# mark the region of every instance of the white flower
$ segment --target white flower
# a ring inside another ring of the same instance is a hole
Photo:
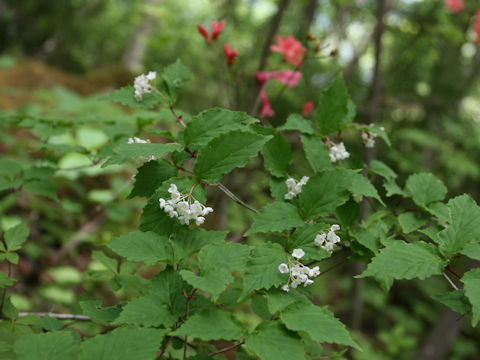
[[[304,287],[305,287],[314,283],[314,281],[310,279],[307,279],[304,283]]]
[[[321,246],[324,250],[328,251],[332,251],[334,248],[334,244],[335,244],[341,241],[340,237],[334,232],[340,230],[340,226],[337,224],[335,224],[330,227],[330,229],[327,234],[323,233],[319,234],[317,234],[314,240],[314,244],[317,246]]]
[[[290,292],[289,291],[290,288],[288,284],[286,284],[282,286],[282,290],[286,292]]]
[[[314,244],[317,246],[320,246],[324,244],[326,240],[326,235],[325,233],[321,233],[316,236],[314,240]]]
[[[334,162],[348,158],[350,155],[346,150],[344,145],[342,141],[338,144],[334,144],[330,146],[329,150],[329,154],[331,162]]]
[[[149,140],[144,140],[140,138],[136,137],[132,137],[134,138],[129,138],[127,142],[128,144],[139,143],[149,143]]]
[[[286,183],[287,187],[287,193],[284,197],[285,199],[290,200],[297,196],[301,192],[303,185],[304,185],[308,182],[309,178],[310,177],[304,176],[303,176],[301,180],[297,183],[293,178],[288,178],[285,183]]]
[[[292,253],[292,256],[298,259],[302,258],[305,254],[305,252],[300,248],[298,249],[294,249]]]
[[[311,277],[315,277],[319,275],[320,275],[320,271],[319,266],[315,266],[314,268],[309,269],[309,273],[308,276]]]
[[[283,263],[278,266],[278,268],[279,272],[283,274],[284,273],[289,273],[290,271],[288,265],[284,263]]]
[[[143,74],[135,78],[134,85],[135,93],[135,97],[137,101],[141,101],[144,93],[149,93],[152,91],[152,87],[149,81],[154,80],[156,77],[156,72],[150,72],[146,75]]]

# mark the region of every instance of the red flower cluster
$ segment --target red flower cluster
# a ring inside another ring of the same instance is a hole
[[[452,12],[453,13],[457,13],[464,9],[464,4],[462,0],[446,0],[445,3],[445,4]]]
[[[314,104],[313,103],[312,101],[309,101],[305,103],[302,110],[302,115],[303,117],[307,117],[313,109]]]
[[[229,44],[227,42],[224,47],[224,52],[227,62],[228,66],[232,66],[234,63],[236,55],[237,57],[238,52],[237,50],[231,49]]]
[[[208,44],[209,44],[213,41],[220,35],[224,28],[226,24],[225,20],[220,20],[222,21],[213,21],[211,25],[212,31],[210,35],[204,26],[200,25],[201,24],[197,25],[197,28],[200,33],[205,39]]]
[[[303,46],[301,42],[295,39],[295,37],[291,35],[284,38],[278,34],[276,37],[277,45],[271,45],[269,50],[283,54],[286,62],[295,66],[300,66],[303,61],[303,57],[307,50]]]

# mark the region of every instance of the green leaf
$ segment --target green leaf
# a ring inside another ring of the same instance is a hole
[[[5,158],[1,158],[3,159],[0,159],[0,175],[4,176],[11,180],[13,180],[17,174],[18,174],[22,171],[22,167],[16,159]]]
[[[147,159],[153,156],[157,158],[161,158],[167,155],[172,152],[182,150],[182,146],[175,144],[144,143],[135,143],[129,144],[127,143],[123,143],[118,145],[114,148],[113,153],[109,160],[102,166],[105,166],[115,164],[122,164],[129,160],[133,160],[138,158],[142,158]]]
[[[161,95],[155,92],[147,93],[143,94],[141,101],[137,101],[134,95],[135,91],[133,86],[126,86],[121,88],[114,91],[107,96],[106,99],[119,103],[123,105],[135,108],[152,108],[156,105],[165,102]]]
[[[14,350],[16,355],[17,355],[15,359],[22,360],[68,360],[75,359],[78,352],[78,345],[70,332],[66,331],[60,332],[52,332],[48,333],[32,334],[22,337],[15,343]]]
[[[49,167],[33,167],[26,169],[23,174],[23,179],[28,180],[36,179],[41,180],[49,180],[54,176],[55,172],[55,168]]]
[[[209,143],[214,138],[231,131],[245,129],[245,124],[249,124],[258,121],[258,120],[249,116],[243,112],[234,111],[218,108],[214,108],[202,112],[194,117],[192,121],[185,126],[184,137],[186,147],[197,146],[203,146]]]
[[[359,277],[375,276],[383,274],[391,276],[396,279],[408,279],[417,278],[424,279],[433,275],[438,275],[442,273],[446,263],[439,255],[435,246],[421,241],[413,243],[408,243],[398,240],[394,240],[384,248],[380,250],[379,254],[374,257],[366,270]]]
[[[284,177],[288,171],[291,160],[291,150],[289,145],[285,139],[279,134],[275,134],[273,138],[266,143],[263,147],[261,151],[264,159],[264,165],[267,170],[274,176],[279,177]]]
[[[397,174],[388,166],[384,163],[378,160],[372,160],[370,163],[370,170],[376,174],[379,175],[388,180],[393,180],[397,178]]]
[[[212,310],[209,310],[193,315],[178,329],[169,335],[176,336],[190,336],[204,341],[215,340],[238,340],[241,336],[243,332],[242,328],[229,313],[216,309]]]
[[[405,190],[411,195],[414,202],[418,205],[422,207],[426,207],[430,203],[437,201],[443,200],[447,193],[447,189],[443,183],[440,180],[430,173],[420,173],[411,175],[407,180]]]
[[[465,290],[456,290],[442,295],[436,296],[432,296],[432,298],[441,303],[451,308],[451,309],[464,315],[468,315],[472,313],[472,306],[469,301],[465,294]]]
[[[459,252],[470,242],[480,242],[480,209],[474,200],[468,195],[462,195],[452,199],[447,203],[450,210],[450,219],[448,228],[442,231],[438,235],[438,241],[440,250],[445,256],[450,257]]]
[[[306,134],[313,135],[315,131],[315,129],[311,121],[304,119],[301,115],[297,114],[290,114],[287,118],[286,123],[281,126],[277,129],[281,131],[286,130],[298,130],[302,133]]]
[[[167,305],[171,313],[176,314],[179,312],[184,314],[185,308],[185,299],[182,290],[189,291],[190,288],[180,276],[173,268],[169,267],[156,276],[149,284],[149,289],[152,294],[160,298],[161,302]]]
[[[121,311],[121,308],[116,306],[108,307],[102,307],[102,302],[95,300],[89,300],[85,301],[80,301],[79,304],[82,309],[84,315],[89,316],[93,322],[104,325],[110,324],[114,320],[118,317]]]
[[[289,331],[276,321],[263,322],[259,327],[257,327],[254,334],[246,335],[245,344],[249,350],[255,353],[261,360],[301,360],[305,359],[304,351],[304,347],[301,340],[297,334]]]
[[[334,317],[334,314],[325,307],[319,307],[312,304],[308,301],[302,301],[292,304],[282,311],[280,317],[282,321],[286,326],[290,330],[306,332],[314,341],[321,342],[334,343],[348,345],[359,349],[359,347],[352,339],[344,324]]]
[[[289,252],[292,253],[293,249],[300,248],[305,251],[305,256],[301,259],[310,260],[321,260],[330,256],[330,253],[325,250],[319,246],[314,245],[314,240],[317,234],[323,232],[329,228],[329,225],[320,223],[321,224],[304,223],[301,227],[297,228],[293,235],[289,238],[287,243]]]
[[[378,237],[374,233],[367,229],[362,228],[359,228],[355,229],[350,232],[351,236],[355,238],[359,243],[370,250],[374,253],[378,253],[380,242]]]
[[[353,177],[352,183],[349,188],[352,193],[358,196],[363,196],[372,197],[379,201],[383,206],[385,206],[384,202],[379,195],[376,189],[370,181],[366,177],[361,174],[355,174]]]
[[[268,205],[261,209],[250,229],[244,234],[247,236],[256,233],[262,233],[288,230],[303,225],[303,221],[298,212],[296,207],[288,203],[278,201]]]
[[[253,247],[241,244],[228,242],[222,242],[220,243],[214,243],[203,247],[198,255],[199,262],[204,269],[209,267],[215,269],[223,269],[229,272],[244,270],[249,257],[249,255]]]
[[[175,232],[172,239],[175,261],[178,262],[188,257],[203,248],[205,245],[219,243],[224,240],[228,232],[224,231],[209,231],[197,228],[192,229],[183,227],[176,232]]]
[[[332,83],[323,93],[318,103],[315,119],[323,136],[336,132],[341,129],[352,120],[353,113],[348,110],[349,97],[341,74],[339,74]]]
[[[406,192],[401,189],[398,185],[393,179],[389,179],[384,181],[383,186],[385,188],[386,192],[386,196],[389,197],[396,195],[407,196]]]
[[[177,176],[178,172],[177,168],[174,167],[164,160],[154,160],[146,163],[139,168],[138,167],[138,172],[135,176],[135,182],[132,190],[128,197],[128,199],[138,196],[143,197],[150,197],[163,182],[168,179]]]
[[[282,290],[278,289],[270,289],[267,294],[268,296],[267,301],[269,311],[273,315],[278,312],[283,310],[288,306],[298,301],[308,301],[306,297],[297,291],[292,291],[286,292]]]
[[[459,252],[462,254],[472,259],[479,260],[480,260],[480,243],[476,243],[472,242],[464,246],[464,248]]]
[[[407,234],[416,230],[427,223],[427,219],[423,218],[418,218],[415,213],[411,212],[405,212],[407,213],[403,213],[398,216],[398,220],[403,232]]]
[[[53,200],[58,201],[58,199],[55,188],[50,181],[31,180],[26,183],[23,186],[26,191],[30,192],[53,199]]]
[[[4,237],[5,241],[8,251],[15,251],[21,248],[21,245],[27,240],[30,231],[28,227],[23,220],[15,226],[10,228],[5,232]]]
[[[284,201],[285,199],[284,197],[287,192],[287,187],[285,182],[285,178],[280,178],[271,177],[269,185],[270,185],[270,192],[273,198],[278,201]]]
[[[244,278],[244,286],[240,301],[246,297],[251,291],[262,289],[264,288],[268,290],[271,286],[278,286],[287,281],[286,275],[279,272],[278,267],[281,263],[285,263],[287,259],[285,251],[279,244],[267,242],[260,245],[255,249],[247,266],[247,272]]]
[[[329,152],[326,146],[323,141],[319,138],[315,136],[305,135],[301,135],[301,139],[306,156],[306,157],[314,172],[318,172],[323,171],[332,167],[331,161],[329,156]]]
[[[472,326],[476,326],[480,320],[480,268],[475,268],[465,273],[462,278],[462,282],[464,283],[464,288],[466,297],[468,298],[472,306]]]
[[[8,190],[10,189],[14,189],[22,185],[22,180],[20,179],[11,180],[4,176],[0,176],[0,191]]]
[[[106,245],[111,249],[118,254],[132,261],[144,262],[147,265],[151,265],[162,262],[172,262],[172,248],[167,238],[152,232],[146,232],[136,231],[113,239]]]
[[[349,194],[347,190],[350,186],[353,172],[346,169],[337,168],[317,174],[311,178],[303,188],[299,196],[300,207],[302,216],[311,219],[323,216],[327,216],[333,213],[337,207],[345,203],[349,199]]]
[[[107,269],[116,274],[118,271],[118,261],[107,256],[103,253],[104,252],[94,250],[93,252],[92,250],[92,259],[94,259],[98,261],[106,267]]]
[[[5,288],[10,286],[14,284],[14,283],[18,280],[9,278],[6,274],[1,271],[0,272],[0,288]]]
[[[170,327],[177,321],[177,317],[171,313],[168,305],[162,302],[161,298],[154,295],[149,295],[140,297],[130,301],[124,306],[119,316],[114,320],[114,324],[118,325],[123,324],[148,326],[154,326],[156,327],[162,325],[166,327]]]
[[[190,271],[186,270],[181,270],[180,274],[185,281],[194,287],[207,292],[211,294],[213,301],[217,301],[220,294],[224,291],[228,284],[232,283],[234,280],[233,276],[227,270],[219,268],[212,269],[214,268],[202,272],[198,275]]]
[[[209,183],[213,183],[221,180],[225,174],[236,168],[245,166],[252,157],[254,157],[266,142],[271,139],[271,136],[264,136],[252,133],[237,131],[233,131],[215,138],[202,148],[198,152],[194,170],[195,176],[205,182]]]
[[[135,328],[118,328],[105,334],[98,335],[85,341],[81,344],[79,360],[113,360],[151,360],[155,358],[160,346],[166,331],[161,329]],[[73,357],[68,359],[75,359]]]
[[[178,93],[178,89],[180,88],[187,82],[193,78],[193,76],[189,70],[177,59],[176,63],[171,64],[165,68],[162,73],[162,77],[164,81],[168,94],[172,102],[176,101]]]

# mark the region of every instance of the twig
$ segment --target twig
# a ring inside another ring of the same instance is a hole
[[[184,293],[186,300],[186,308],[185,321],[187,321],[189,317],[189,305],[191,300],[194,296],[195,293],[197,289],[195,288],[194,288],[191,293],[191,294],[187,296],[185,290]],[[188,341],[188,336],[185,336],[184,341],[184,343],[183,360],[187,359],[186,358]]]
[[[185,128],[186,126],[181,116],[178,115],[175,111],[175,110],[172,105],[169,106],[170,110],[182,127]]]
[[[459,290],[459,289],[453,282],[446,274],[444,271],[443,273],[442,273],[445,278],[453,288],[455,290]]]
[[[234,201],[248,209],[254,212],[254,213],[258,213],[258,210],[257,210],[244,202],[240,199],[221,183],[215,183],[211,185],[217,186],[221,191],[222,191],[229,197]]]
[[[50,317],[63,320],[74,320],[87,321],[91,321],[91,319],[89,316],[72,314],[63,314],[48,312],[18,312],[18,317],[32,316],[45,317]]]
[[[447,265],[445,269],[452,273],[454,275],[459,279],[463,278],[461,277],[463,276],[460,276],[457,272],[452,269],[450,265]]]
[[[209,356],[212,356],[226,352],[244,344],[245,340],[244,340],[240,342],[240,343],[229,346],[222,349],[213,353],[210,353]]]

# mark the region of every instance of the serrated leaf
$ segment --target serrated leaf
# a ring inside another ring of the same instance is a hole
[[[152,108],[156,105],[161,103],[165,103],[165,101],[160,94],[156,93],[157,92],[146,93],[142,95],[142,101],[137,101],[134,95],[135,91],[133,86],[126,86],[121,88],[114,91],[107,96],[106,99],[119,103],[123,105],[135,108],[142,108],[146,109],[148,108]]]
[[[26,191],[30,192],[53,199],[53,200],[58,201],[58,199],[55,188],[50,181],[32,180],[27,182],[23,185],[23,187]]]
[[[269,184],[270,186],[270,192],[273,198],[278,201],[284,201],[285,199],[284,197],[287,192],[287,187],[285,182],[285,178],[278,178],[272,177]]]
[[[98,261],[102,264],[109,270],[114,273],[118,273],[118,261],[107,256],[102,252],[100,251],[94,251],[96,250],[92,251],[92,259],[94,259]]]
[[[60,332],[52,332],[48,333],[32,334],[22,337],[15,343],[14,350],[17,359],[22,360],[70,360],[75,358],[78,353],[78,343],[75,341],[70,332],[66,331]]]
[[[348,106],[349,100],[350,100],[341,74],[339,74],[332,83],[323,93],[318,103],[315,119],[322,134],[323,135],[327,135],[336,132],[341,129],[352,120],[355,111],[349,111]]]
[[[448,228],[442,231],[438,235],[438,241],[440,250],[445,256],[449,257],[459,252],[470,242],[479,242],[480,238],[480,209],[474,200],[468,195],[462,195],[452,199],[447,203],[450,210],[450,219]]]
[[[18,280],[9,278],[6,274],[1,271],[0,272],[0,288],[5,288],[14,284],[14,283]]]
[[[272,315],[284,309],[288,306],[298,301],[308,301],[308,299],[302,294],[297,291],[292,291],[286,292],[282,290],[278,289],[270,289],[267,294],[267,303],[269,311]]]
[[[407,193],[400,188],[396,182],[392,179],[389,179],[384,181],[383,186],[385,188],[387,197],[392,197],[390,196],[396,195],[407,196]]]
[[[337,168],[335,169],[323,172],[311,177],[305,186],[303,186],[302,191],[299,196],[300,207],[302,216],[311,219],[318,217],[330,215],[339,206],[345,203],[349,197],[348,188],[350,187],[353,172],[350,170]]]
[[[0,176],[0,191],[8,190],[10,189],[14,189],[22,185],[22,181],[21,179],[17,179],[11,180],[9,179],[5,176]]]
[[[176,336],[190,336],[204,341],[215,340],[236,340],[240,338],[243,332],[242,328],[229,313],[216,309],[202,312],[192,316],[178,329],[169,335]]]
[[[296,207],[288,203],[277,201],[266,206],[259,211],[254,222],[249,230],[244,234],[247,236],[256,233],[262,233],[288,230],[300,226],[304,223],[298,212]]]
[[[36,179],[41,180],[49,180],[54,176],[55,172],[55,168],[49,167],[32,167],[25,170],[22,177],[26,180]]]
[[[309,223],[304,223],[301,227],[297,228],[293,235],[289,238],[287,243],[289,252],[292,253],[294,249],[299,248],[303,249],[305,252],[305,256],[301,259],[310,260],[321,260],[330,256],[331,254],[319,246],[314,245],[314,240],[316,235],[327,230],[330,226],[326,224],[321,223],[317,224]]]
[[[198,260],[203,269],[211,268],[218,269],[223,269],[229,272],[243,270],[247,261],[248,261],[249,255],[253,247],[241,244],[228,242],[222,242],[218,243],[214,243],[203,247],[198,255]]]
[[[451,309],[464,315],[472,314],[472,306],[468,299],[465,295],[465,291],[463,290],[457,290],[444,294],[437,296],[432,296],[432,298],[441,303],[451,308]]]
[[[235,130],[241,130],[245,128],[245,124],[250,124],[259,121],[243,112],[234,111],[218,108],[214,108],[202,112],[194,117],[191,122],[187,124],[184,133],[184,138],[186,147],[197,146],[203,146],[209,143],[214,138],[222,134]]]
[[[371,171],[378,175],[379,175],[388,180],[393,180],[397,178],[397,175],[389,166],[382,162],[378,160],[372,160],[369,166]]]
[[[116,253],[132,261],[144,262],[147,265],[152,265],[161,262],[172,262],[172,248],[167,238],[152,232],[146,232],[136,231],[113,239],[106,245]]]
[[[178,94],[178,89],[182,87],[185,83],[192,79],[193,77],[192,73],[178,60],[174,63],[169,65],[164,69],[162,73],[162,77],[166,86],[167,92],[172,102],[175,102]]]
[[[174,167],[164,160],[154,160],[146,163],[138,168],[138,172],[135,176],[135,182],[132,190],[128,197],[128,199],[138,196],[143,197],[150,197],[163,182],[168,179],[177,176],[178,172],[177,168]]]
[[[301,138],[306,157],[314,172],[319,172],[327,169],[332,168],[332,166],[327,147],[321,139],[315,136],[306,135],[302,135]]]
[[[148,327],[153,326],[157,327],[161,325],[168,327],[172,326],[177,321],[177,317],[171,313],[168,305],[162,302],[160,297],[153,295],[149,295],[140,297],[130,301],[124,306],[119,316],[112,322],[117,325],[124,324],[135,325],[139,325]]]
[[[9,180],[13,180],[17,174],[18,174],[22,171],[22,167],[16,159],[3,158],[1,159],[0,160],[0,175],[7,177]]]
[[[193,229],[183,227],[178,231],[173,234],[172,240],[175,259],[178,262],[188,257],[201,249],[206,245],[219,243],[223,241],[227,235],[227,231],[209,231],[197,228]]]
[[[153,296],[154,295],[161,299],[162,303],[167,304],[171,313],[175,314],[179,312],[181,313],[185,311],[185,299],[182,290],[189,291],[190,287],[185,282],[176,271],[169,267],[156,276],[156,277],[149,282],[149,290]]]
[[[181,270],[180,274],[185,281],[194,287],[207,292],[211,294],[213,301],[216,301],[221,293],[224,291],[228,284],[232,283],[234,279],[232,275],[227,270],[219,268],[211,268],[206,271],[202,271],[199,275],[187,270]]]
[[[261,360],[301,360],[305,359],[303,343],[298,335],[289,331],[277,321],[263,322],[259,327],[257,327],[254,334],[246,335],[245,344],[249,350],[255,353]]]
[[[108,307],[102,307],[102,302],[95,300],[88,300],[86,301],[80,301],[79,304],[82,309],[84,315],[89,316],[93,322],[105,325],[110,323],[118,317],[121,311],[121,308],[116,306]]]
[[[195,176],[205,182],[209,183],[213,183],[221,180],[225,174],[238,167],[243,167],[249,162],[250,158],[254,157],[265,143],[272,138],[269,136],[264,136],[252,133],[237,131],[233,131],[215,138],[202,148],[198,152],[194,170]]]
[[[367,229],[361,228],[356,228],[358,229],[353,229],[350,233],[352,237],[353,237],[363,246],[367,248],[373,252],[374,253],[378,253],[380,242],[379,238],[374,233]]]
[[[262,155],[264,159],[264,165],[267,170],[274,176],[279,177],[284,177],[288,171],[291,160],[291,150],[289,145],[285,139],[279,134],[275,134],[273,138],[268,141],[263,147],[261,151]]]
[[[334,314],[325,307],[319,307],[314,305],[308,301],[299,301],[289,306],[285,309],[281,311],[280,317],[282,321],[288,329],[296,331],[304,331],[314,340],[318,342],[337,343],[351,346],[359,349],[359,347],[352,339],[344,324],[334,317]]]
[[[403,232],[407,234],[416,230],[427,223],[427,219],[423,218],[418,218],[415,213],[411,212],[405,212],[407,213],[403,213],[398,216],[398,220]]]
[[[287,277],[279,272],[278,267],[281,263],[285,263],[287,259],[285,251],[279,244],[266,242],[260,245],[255,249],[247,266],[247,272],[244,278],[244,286],[240,300],[244,299],[251,291],[262,289],[264,288],[268,290],[271,286],[278,286],[285,282],[286,284]]]
[[[161,345],[162,340],[167,330],[158,329],[138,328],[118,328],[105,334],[98,335],[83,342],[80,348],[79,360],[113,360],[151,360],[155,358],[157,352]]]
[[[15,251],[21,248],[21,246],[27,239],[29,235],[30,231],[27,225],[23,221],[15,226],[10,228],[5,232],[4,237],[8,252],[9,251]]]
[[[465,295],[469,300],[472,306],[472,326],[476,326],[480,320],[480,268],[475,268],[465,273],[462,277],[462,281],[464,284]]]
[[[407,180],[405,190],[411,195],[414,202],[418,205],[422,207],[426,207],[430,203],[437,201],[443,200],[447,193],[447,189],[443,183],[431,173],[420,173],[411,175]]]
[[[479,260],[480,260],[480,243],[476,243],[472,242],[464,246],[460,253],[472,259]]]
[[[145,143],[134,143],[130,144],[126,143],[123,143],[116,146],[113,150],[113,154],[109,159],[103,166],[115,164],[122,164],[127,161],[136,159],[141,158],[147,159],[153,156],[157,158],[161,158],[167,155],[172,152],[176,151],[180,151],[184,148],[181,145],[173,144]]]
[[[391,276],[396,279],[410,279],[417,278],[424,279],[433,275],[438,275],[442,273],[446,263],[439,255],[435,246],[421,241],[413,243],[409,243],[399,240],[394,240],[379,252],[372,260],[365,271],[358,277],[376,276],[381,274]]]
[[[371,182],[364,176],[361,174],[355,174],[353,177],[352,182],[349,189],[352,193],[358,196],[363,196],[372,197],[379,201],[384,207],[385,205],[383,201],[379,195],[378,192]]]
[[[297,114],[290,114],[287,118],[286,123],[279,127],[278,126],[278,130],[282,131],[287,130],[297,130],[301,132],[302,133],[311,135],[315,133],[315,129],[311,121],[304,119],[301,115]]]

